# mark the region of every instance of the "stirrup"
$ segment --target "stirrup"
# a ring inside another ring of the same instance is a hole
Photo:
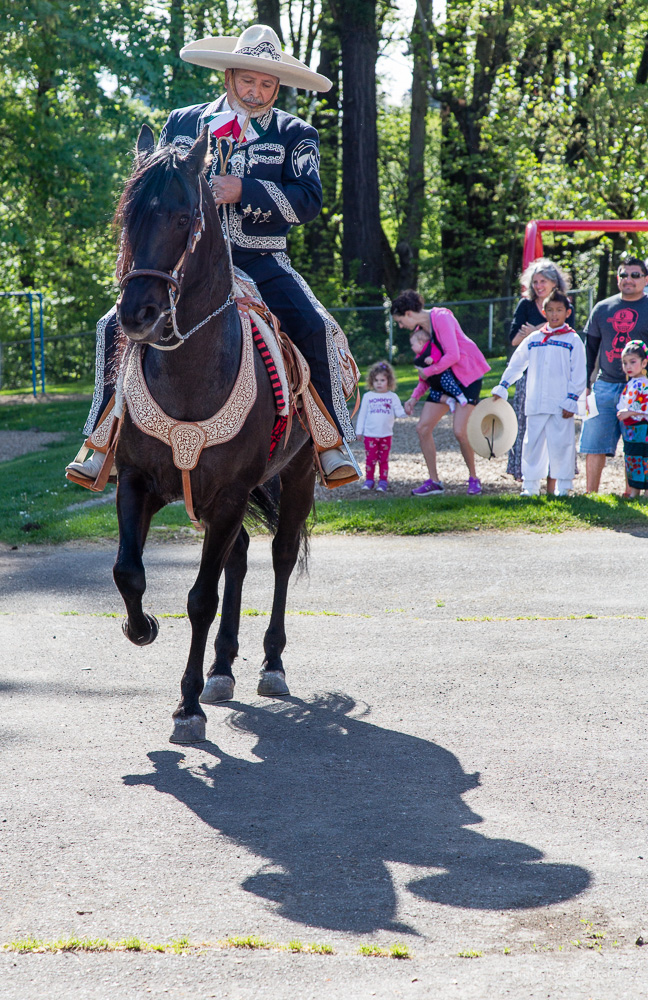
[[[69,481],[95,492],[102,492],[108,482],[117,483],[117,470],[114,464],[114,446],[105,453],[96,450],[89,461],[86,457],[91,448],[84,443],[73,462],[68,465],[65,470],[65,476]],[[82,467],[87,463],[92,461],[101,455],[101,464],[95,462],[95,468],[89,469],[87,475]]]
[[[328,489],[332,489],[359,481],[362,475],[354,455],[344,437],[340,446],[316,454],[316,462],[320,476],[320,483]],[[338,476],[334,475],[338,471],[349,470]],[[324,459],[327,454],[330,459]],[[328,465],[328,469],[324,467]]]

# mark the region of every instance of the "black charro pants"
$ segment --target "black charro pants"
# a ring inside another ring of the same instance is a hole
[[[310,366],[312,382],[342,436],[350,440],[354,439],[342,390],[336,350],[332,338],[332,322],[302,277],[293,268],[287,255],[282,253],[246,254],[234,251],[233,262],[253,279],[265,304],[277,317],[283,330],[299,348]]]

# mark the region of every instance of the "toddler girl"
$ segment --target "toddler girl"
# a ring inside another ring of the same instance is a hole
[[[633,340],[626,344],[621,357],[622,366],[627,379],[627,383],[617,405],[617,414],[622,426],[622,433],[624,445],[625,468],[628,485],[628,493],[630,497],[637,497],[640,491],[648,489],[648,348],[641,340]]]
[[[449,367],[439,374],[430,377],[424,380],[430,391],[428,401],[444,403],[449,407],[450,412],[454,412],[457,400],[464,407],[467,403],[467,399],[463,391],[463,387]],[[414,364],[421,369],[438,362],[443,355],[439,347],[423,328],[417,327],[411,332],[410,341],[411,347],[415,355]]]
[[[356,432],[359,441],[364,440],[366,455],[366,481],[362,488],[366,490],[374,489],[374,478],[376,462],[379,467],[379,480],[376,491],[385,492],[388,486],[388,462],[392,439],[392,434],[395,417],[405,416],[405,411],[395,391],[396,379],[391,365],[384,360],[370,367],[367,377],[368,390],[363,396],[357,421]]]

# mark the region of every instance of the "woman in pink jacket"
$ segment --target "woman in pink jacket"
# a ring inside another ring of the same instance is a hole
[[[444,308],[424,309],[424,301],[418,293],[410,289],[403,292],[392,302],[391,312],[399,327],[418,333],[423,330],[433,344],[441,353],[439,360],[419,370],[419,382],[411,397],[404,405],[406,413],[411,415],[418,400],[429,391],[417,428],[419,439],[430,477],[420,486],[411,491],[414,496],[424,497],[444,494],[444,488],[438,477],[436,461],[436,449],[433,432],[441,417],[450,410],[447,404],[439,401],[440,375],[450,369],[463,388],[468,404],[455,407],[453,421],[453,429],[469,472],[467,493],[473,495],[483,491],[476,475],[474,453],[467,439],[467,425],[473,407],[478,403],[484,374],[491,369],[476,344],[465,335],[452,312]]]

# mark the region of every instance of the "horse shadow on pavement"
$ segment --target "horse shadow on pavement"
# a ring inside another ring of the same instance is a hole
[[[462,794],[479,785],[479,774],[466,774],[452,753],[429,741],[373,725],[360,717],[350,717],[356,702],[342,694],[329,694],[304,701],[296,698],[250,706],[236,703],[228,724],[257,738],[254,762],[227,755],[211,742],[200,745],[214,760],[203,764],[201,776],[182,766],[184,754],[172,750],[148,753],[155,770],[149,774],[124,776],[126,785],[146,784],[185,803],[203,821],[233,842],[266,859],[257,873],[243,881],[243,889],[276,903],[281,916],[307,925],[365,933],[381,929],[412,931],[398,921],[396,892],[387,862],[439,869],[438,873],[417,872],[406,888],[422,900],[464,908],[505,910],[544,906],[573,897],[586,889],[591,879],[587,870],[570,864],[544,863],[542,851],[523,843],[486,837],[468,828],[482,821],[462,800]]]

